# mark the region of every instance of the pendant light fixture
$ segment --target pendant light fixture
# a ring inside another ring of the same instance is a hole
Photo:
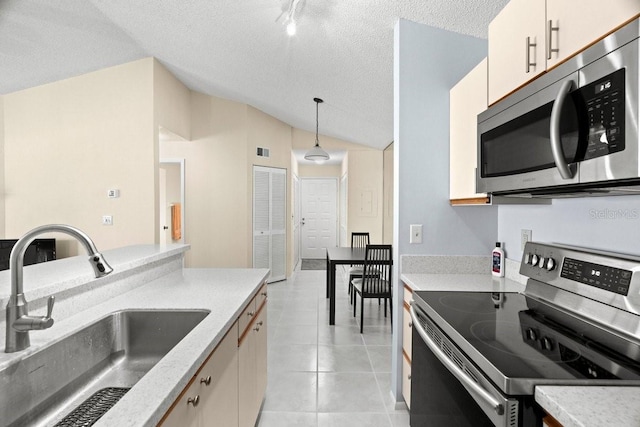
[[[316,129],[315,146],[309,151],[305,154],[304,159],[316,162],[317,164],[321,164],[330,159],[329,154],[321,148],[319,144],[318,131],[318,108],[319,104],[325,102],[319,98],[313,98],[314,102],[316,102]]]

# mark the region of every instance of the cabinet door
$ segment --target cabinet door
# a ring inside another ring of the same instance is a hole
[[[237,426],[239,413],[238,408],[238,350],[237,346],[238,326],[237,322],[235,324],[216,348],[214,352],[196,377],[196,381],[200,386],[202,392],[200,393],[201,399],[198,416],[201,427],[214,425],[227,426]]]
[[[168,414],[160,424],[163,427],[199,427],[200,421],[198,417],[198,412],[200,401],[199,391],[200,387],[198,381],[192,380],[191,384],[187,387],[183,393],[178,399],[173,407]]]
[[[450,198],[453,204],[480,202],[486,203],[488,195],[476,193],[477,143],[477,115],[487,109],[487,60],[485,59],[472,70],[457,84],[450,90]]]
[[[546,67],[545,58],[545,0],[511,0],[489,25],[488,32],[488,71],[489,75],[488,96],[488,103],[492,104],[535,77],[544,71]],[[536,46],[527,46],[527,37],[530,43]]]
[[[547,54],[547,70],[580,51],[640,13],[640,0],[617,0],[605,2],[601,0],[581,0],[578,5],[575,0],[546,0],[547,7],[546,20],[548,41],[545,50]],[[556,29],[550,32],[549,23]],[[550,48],[559,50],[556,52],[549,52]]]
[[[267,306],[265,304],[260,311],[256,323],[257,330],[256,333],[256,389],[256,410],[259,411],[266,392],[267,380]]]
[[[403,360],[402,381],[402,393],[408,408],[410,409],[411,403],[411,364],[403,354],[402,362]]]
[[[257,415],[256,405],[257,397],[257,379],[256,374],[257,370],[256,349],[256,333],[255,328],[257,317],[241,335],[238,346],[238,362],[239,366],[238,377],[238,381],[239,427],[254,427]]]

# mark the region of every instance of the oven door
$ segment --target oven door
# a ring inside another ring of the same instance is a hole
[[[578,86],[578,76],[576,72],[548,86],[490,117],[478,123],[478,153],[477,192],[500,193],[580,183],[577,162],[586,149],[588,126],[585,109],[581,102]]]
[[[413,325],[411,395],[410,423],[411,427],[422,427],[438,425],[454,425],[462,427],[491,427],[495,426],[514,427],[526,425],[522,422],[518,399],[506,397],[485,378],[482,374],[434,324],[419,308],[412,305],[411,314]]]

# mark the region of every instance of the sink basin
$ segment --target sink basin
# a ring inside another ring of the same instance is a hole
[[[139,381],[152,367],[210,313],[205,310],[126,310],[115,312],[52,344],[31,354],[0,371],[0,426],[45,426],[54,425],[65,415],[77,407],[99,390],[113,388],[126,391]]]

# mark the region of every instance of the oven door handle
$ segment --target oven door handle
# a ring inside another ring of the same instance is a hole
[[[427,334],[418,318],[413,306],[410,306],[410,312],[413,323],[413,326],[425,343],[433,353],[443,364],[461,383],[465,388],[489,404],[498,415],[504,415],[504,406],[488,392],[476,383],[459,368],[440,348]]]
[[[573,85],[573,80],[567,80],[562,83],[553,105],[550,118],[550,142],[555,165],[563,179],[569,179],[573,178],[575,172],[571,166],[566,163],[560,132],[561,111],[565,101]]]

